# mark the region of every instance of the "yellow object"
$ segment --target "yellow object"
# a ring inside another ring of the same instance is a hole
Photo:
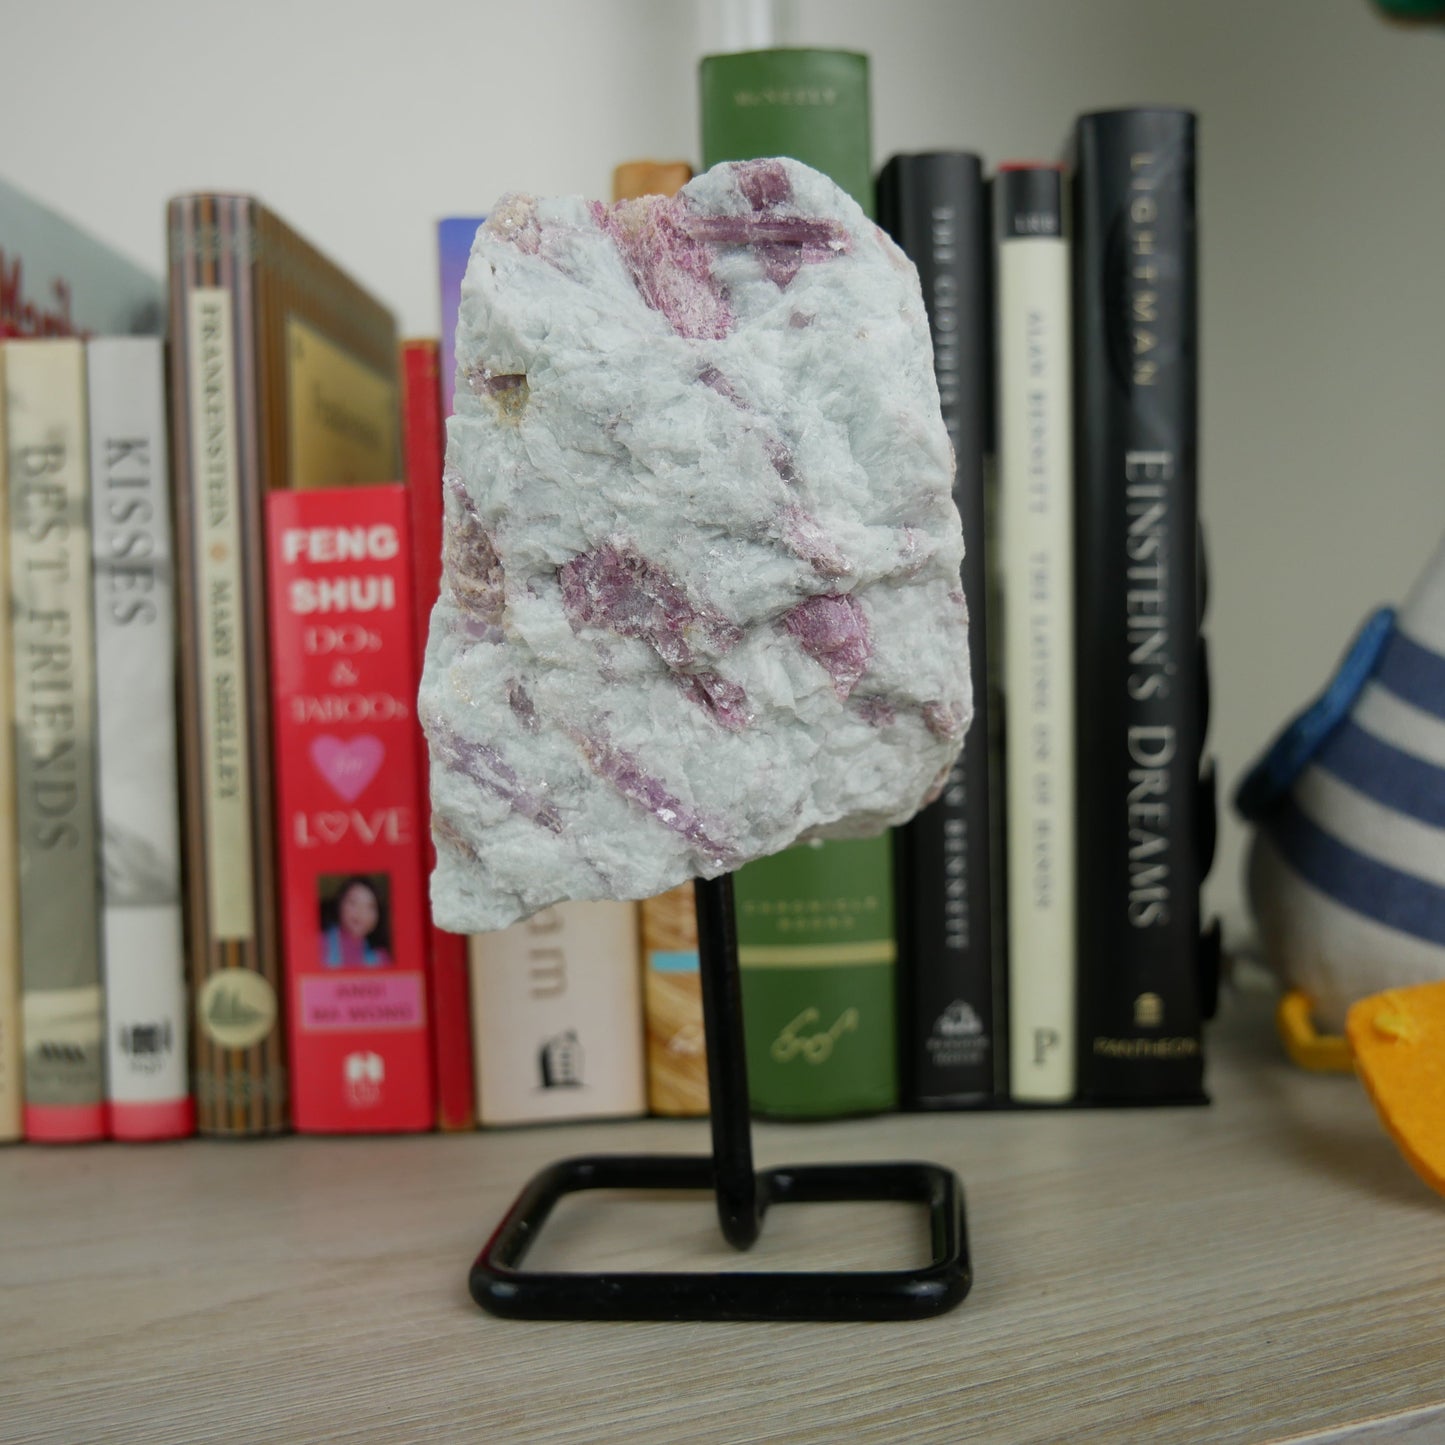
[[[1349,1042],[1342,1036],[1317,1033],[1313,1020],[1311,1003],[1307,995],[1297,990],[1286,993],[1281,999],[1276,1011],[1276,1028],[1288,1056],[1298,1067],[1317,1072],[1353,1072],[1354,1064]]]
[[[1445,1194],[1445,980],[1374,995],[1355,1003],[1346,1016],[1346,1032],[1359,1074],[1385,1126],[1411,1166],[1434,1189]]]

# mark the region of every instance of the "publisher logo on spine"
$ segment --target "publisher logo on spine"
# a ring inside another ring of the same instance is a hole
[[[772,1059],[779,1064],[789,1064],[796,1060],[816,1066],[825,1063],[833,1054],[835,1046],[843,1035],[857,1032],[861,1024],[861,1013],[856,1007],[848,1007],[827,1027],[822,1026],[822,1014],[817,1007],[810,1006],[790,1020],[771,1043],[770,1052]]]
[[[542,1089],[563,1088],[579,1088],[583,1086],[583,1052],[575,1030],[568,1030],[544,1041],[538,1052],[540,1082]]]
[[[926,1045],[930,1062],[936,1068],[959,1068],[975,1066],[987,1060],[990,1042],[985,1024],[973,1006],[965,1000],[954,1000],[935,1020]]]
[[[203,986],[198,1001],[198,1021],[205,1034],[223,1048],[247,1048],[259,1043],[271,1033],[278,1016],[276,994],[269,981],[259,974],[244,968],[227,968],[214,973]]]
[[[170,1020],[165,1018],[148,1021],[133,1021],[120,1027],[117,1032],[116,1041],[131,1073],[150,1076],[162,1073],[168,1066],[174,1051],[174,1040]]]
[[[343,1081],[347,1101],[352,1107],[361,1108],[373,1106],[380,1102],[386,1072],[384,1058],[372,1051],[358,1051],[346,1055],[342,1063]]]

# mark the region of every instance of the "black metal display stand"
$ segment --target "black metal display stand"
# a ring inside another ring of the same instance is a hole
[[[510,1318],[562,1320],[904,1320],[940,1314],[961,1302],[973,1281],[968,1256],[962,1185],[956,1175],[938,1165],[915,1162],[786,1166],[755,1172],[752,1154],[737,944],[731,878],[695,883],[713,1151],[710,1156],[615,1155],[572,1158],[551,1165],[527,1184],[471,1268],[471,1295],[486,1311]],[[601,1189],[713,1191],[723,1236],[738,1250],[756,1243],[768,1207],[779,1204],[854,1201],[900,1201],[921,1204],[930,1213],[932,1260],[913,1270],[780,1272],[636,1273],[527,1272],[521,1265],[556,1203],[567,1193]]]

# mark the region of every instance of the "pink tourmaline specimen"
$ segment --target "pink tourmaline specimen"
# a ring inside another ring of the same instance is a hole
[[[649,897],[693,876],[715,876],[808,837],[863,837],[911,817],[952,763],[971,717],[965,615],[958,580],[962,541],[917,275],[902,253],[828,179],[790,160],[720,165],[677,195],[613,205],[513,195],[501,200],[473,245],[457,328],[456,412],[449,423],[443,589],[434,614],[419,707],[431,749],[437,863],[432,902],[440,924],[465,933],[502,927],[560,900]]]

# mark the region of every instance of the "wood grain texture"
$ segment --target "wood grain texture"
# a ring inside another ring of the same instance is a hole
[[[963,1307],[940,1320],[904,1325],[530,1324],[491,1320],[470,1304],[464,1281],[470,1260],[524,1179],[547,1160],[587,1150],[705,1150],[704,1123],[653,1121],[391,1139],[296,1139],[48,1149],[22,1145],[0,1153],[0,1437],[7,1441],[464,1440],[592,1445],[604,1441],[1094,1442],[1425,1441],[1445,1432],[1445,1206],[1400,1160],[1353,1079],[1302,1075],[1282,1060],[1262,1002],[1230,998],[1213,1032],[1212,1109],[924,1115],[757,1129],[758,1162],[925,1157],[956,1167],[965,1179],[977,1283]],[[593,1199],[560,1210],[535,1260],[552,1265],[786,1267],[901,1263],[923,1247],[919,1222],[894,1206],[823,1206],[774,1212],[752,1257],[725,1256],[707,1202]]]

